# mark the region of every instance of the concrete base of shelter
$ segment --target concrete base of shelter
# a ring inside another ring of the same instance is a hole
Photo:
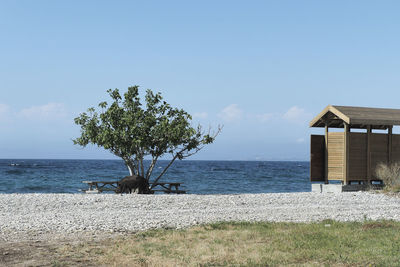
[[[376,185],[356,184],[345,185],[337,184],[312,184],[312,192],[323,193],[335,193],[348,192],[363,191],[374,190],[378,190],[383,188],[383,185]]]

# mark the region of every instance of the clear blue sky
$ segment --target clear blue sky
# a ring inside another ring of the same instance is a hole
[[[322,132],[308,127],[308,122],[328,104],[400,108],[400,1],[174,1],[0,1],[0,158],[114,158],[109,153],[93,147],[82,149],[73,145],[71,140],[79,135],[79,128],[73,124],[73,117],[107,99],[106,90],[113,87],[124,90],[132,84],[159,91],[171,105],[183,108],[195,116],[194,124],[200,123],[206,127],[224,124],[224,130],[215,142],[192,159],[245,160],[309,160],[309,134]]]

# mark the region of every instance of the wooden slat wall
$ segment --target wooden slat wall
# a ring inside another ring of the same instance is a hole
[[[350,135],[350,145],[349,180],[367,180],[367,133],[356,133],[352,132]],[[387,164],[389,159],[388,152],[389,154],[388,139],[388,134],[372,133],[371,136],[371,146],[370,150],[371,156],[371,163],[370,170],[372,179],[377,179],[375,175],[376,166],[381,162]],[[392,135],[392,157],[391,155],[392,162],[400,162],[400,135]]]
[[[328,180],[343,180],[344,152],[344,133],[340,132],[329,132],[328,135]]]
[[[321,181],[325,181],[325,136],[323,135],[311,135],[311,151],[310,156],[311,154],[310,165],[310,179],[312,182]]]
[[[367,180],[367,133],[349,132],[349,142],[350,146],[349,151],[349,158],[348,167],[349,169],[347,182],[353,180],[361,181],[363,180]],[[344,156],[344,133],[340,132],[328,132],[328,180],[343,180]],[[370,143],[371,163],[370,170],[372,179],[377,179],[375,175],[375,170],[377,165],[382,162],[387,164],[389,158],[388,135],[379,133],[371,133],[370,137],[371,137]],[[323,156],[319,155],[311,159],[311,181],[323,181],[321,173],[325,166],[322,163]],[[392,138],[391,157],[392,163],[400,162],[400,134],[393,134]],[[324,136],[317,136],[315,140],[311,139],[312,147],[312,154],[318,153],[322,154]]]
[[[393,134],[392,137],[392,155],[391,160],[392,158],[392,163],[399,162],[400,162],[400,135],[397,135]]]
[[[348,164],[349,171],[349,175],[348,180],[365,180],[367,176],[367,135],[364,133],[350,132],[350,137],[349,165]]]
[[[378,164],[381,163],[388,163],[388,135],[386,134],[382,134],[372,133],[371,136],[371,167],[370,165],[371,171],[371,178],[376,179],[375,171]]]

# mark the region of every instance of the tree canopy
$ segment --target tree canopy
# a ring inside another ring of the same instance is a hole
[[[104,102],[99,103],[98,109],[92,107],[74,119],[75,123],[81,127],[81,136],[73,140],[73,143],[84,147],[90,143],[104,148],[122,159],[125,163],[131,175],[135,174],[145,177],[148,182],[157,162],[163,154],[170,154],[172,158],[169,163],[153,182],[157,182],[176,159],[184,159],[200,151],[204,146],[213,142],[221,130],[220,126],[215,133],[211,134],[210,130],[205,134],[199,124],[196,128],[191,126],[191,115],[181,109],[171,107],[162,97],[160,93],[155,94],[148,89],[145,96],[145,106],[142,105],[139,93],[139,86],[132,86],[121,96],[118,89],[111,89],[107,91],[112,100],[111,104]],[[151,158],[151,162],[145,171],[144,162],[145,157]]]

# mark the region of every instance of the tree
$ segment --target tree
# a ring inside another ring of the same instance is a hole
[[[81,136],[73,140],[73,143],[84,147],[89,144],[94,144],[109,151],[124,161],[131,175],[140,175],[149,181],[158,160],[165,154],[170,154],[172,158],[165,168],[153,181],[155,183],[161,178],[176,159],[181,160],[197,153],[206,145],[212,143],[223,128],[219,126],[216,132],[204,134],[200,125],[194,128],[190,124],[192,117],[182,109],[174,108],[164,101],[160,93],[155,94],[150,90],[146,91],[145,100],[146,104],[144,109],[141,103],[139,95],[139,86],[131,86],[122,97],[118,89],[107,91],[113,101],[110,105],[106,102],[102,102],[98,105],[101,111],[97,111],[94,107],[89,108],[87,112],[82,113],[74,119],[75,123],[81,127]],[[145,156],[151,158],[151,163],[145,171],[144,163]]]

